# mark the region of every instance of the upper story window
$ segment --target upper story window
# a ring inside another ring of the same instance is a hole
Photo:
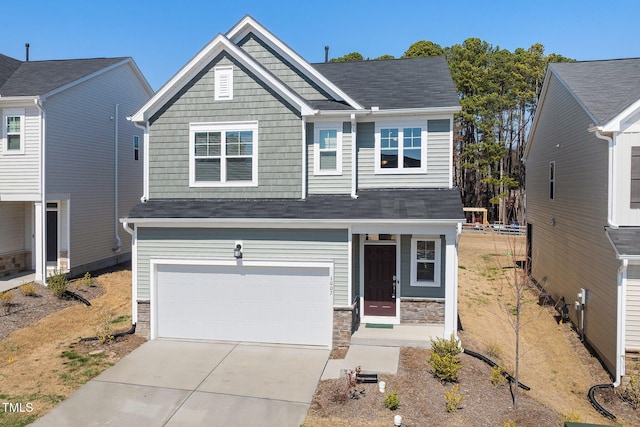
[[[135,135],[133,137],[133,144],[134,156],[134,160],[137,161],[139,160],[139,136]]]
[[[256,186],[258,182],[257,171],[258,133],[258,122],[226,122],[222,123],[190,123],[190,185],[203,187],[228,186]]]
[[[214,68],[214,76],[215,84],[214,91],[214,100],[233,100],[233,66],[218,66]]]
[[[411,278],[410,282],[411,286],[435,287],[440,286],[441,278],[440,272],[441,260],[441,241],[439,238],[415,237],[411,241]]]
[[[25,140],[24,136],[25,132],[25,109],[5,109],[3,115],[3,152],[6,154],[23,154],[25,149]]]
[[[631,175],[630,177],[631,181],[630,208],[635,209],[640,209],[640,146],[631,147]]]
[[[426,172],[426,137],[427,133],[425,124],[406,122],[408,123],[388,124],[385,123],[376,125],[375,143],[376,159],[375,168],[377,173],[421,173]]]
[[[316,124],[314,130],[314,136],[315,140],[314,147],[314,175],[342,175],[342,131],[341,124]]]
[[[555,187],[556,179],[556,174],[555,161],[551,161],[549,164],[549,197],[550,201],[555,199],[555,195],[556,185]]]

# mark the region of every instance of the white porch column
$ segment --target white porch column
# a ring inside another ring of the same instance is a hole
[[[46,205],[44,208],[41,201],[36,201],[34,204],[34,246],[32,249],[32,256],[34,257],[35,273],[35,281],[44,283],[46,271],[45,262],[46,256],[44,235],[45,231],[44,220],[46,212]]]
[[[452,334],[457,337],[458,293],[458,254],[456,232],[445,234],[446,244],[446,267],[445,281],[446,285],[445,290],[445,310],[444,333],[444,338],[448,339]]]

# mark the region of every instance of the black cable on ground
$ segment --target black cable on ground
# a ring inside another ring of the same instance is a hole
[[[84,303],[85,305],[90,306],[91,306],[91,303],[83,297],[73,292],[66,290],[65,290],[63,294],[65,296],[76,299]]]
[[[499,366],[496,363],[484,356],[478,353],[476,353],[467,349],[463,349],[463,353],[469,354],[469,355],[477,358],[483,361],[489,365],[493,367]],[[501,372],[510,383],[515,383],[516,381],[514,377],[513,377],[505,371],[501,369]],[[517,383],[519,387],[527,391],[531,388],[519,382]]]
[[[136,324],[134,323],[129,330],[119,333],[113,335],[114,340],[116,338],[122,337],[126,335],[135,334]],[[80,341],[95,341],[100,339],[99,337],[95,336],[96,337],[92,337],[80,338]]]
[[[598,384],[600,385],[595,385],[590,388],[588,393],[588,397],[590,402],[594,408],[604,416],[610,419],[615,420],[617,417],[608,411],[596,401],[595,396],[595,390],[597,389],[610,388],[614,388],[613,384]]]

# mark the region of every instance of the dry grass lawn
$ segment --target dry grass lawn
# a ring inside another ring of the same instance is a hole
[[[130,326],[131,304],[131,270],[121,270],[101,275],[96,279],[99,286],[104,287],[104,294],[91,301],[91,307],[78,303],[53,313],[29,326],[16,330],[0,341],[0,402],[22,403],[25,410],[27,402],[31,404],[32,412],[10,413],[0,408],[0,425],[23,425],[48,411],[58,403],[66,398],[82,384],[101,372],[125,354],[120,348],[122,344],[103,345],[91,354],[87,351],[91,347],[78,344],[79,337],[95,336],[97,327],[105,321],[106,313],[110,313],[113,319],[126,319],[125,322],[113,324],[118,329],[126,329]],[[143,342],[135,336],[125,345],[129,350]]]

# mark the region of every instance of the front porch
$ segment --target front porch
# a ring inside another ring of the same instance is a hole
[[[361,324],[353,334],[351,338],[351,345],[389,346],[398,347],[420,347],[431,348],[431,339],[444,337],[444,324],[408,324],[388,325],[391,327],[378,327],[374,324]]]

